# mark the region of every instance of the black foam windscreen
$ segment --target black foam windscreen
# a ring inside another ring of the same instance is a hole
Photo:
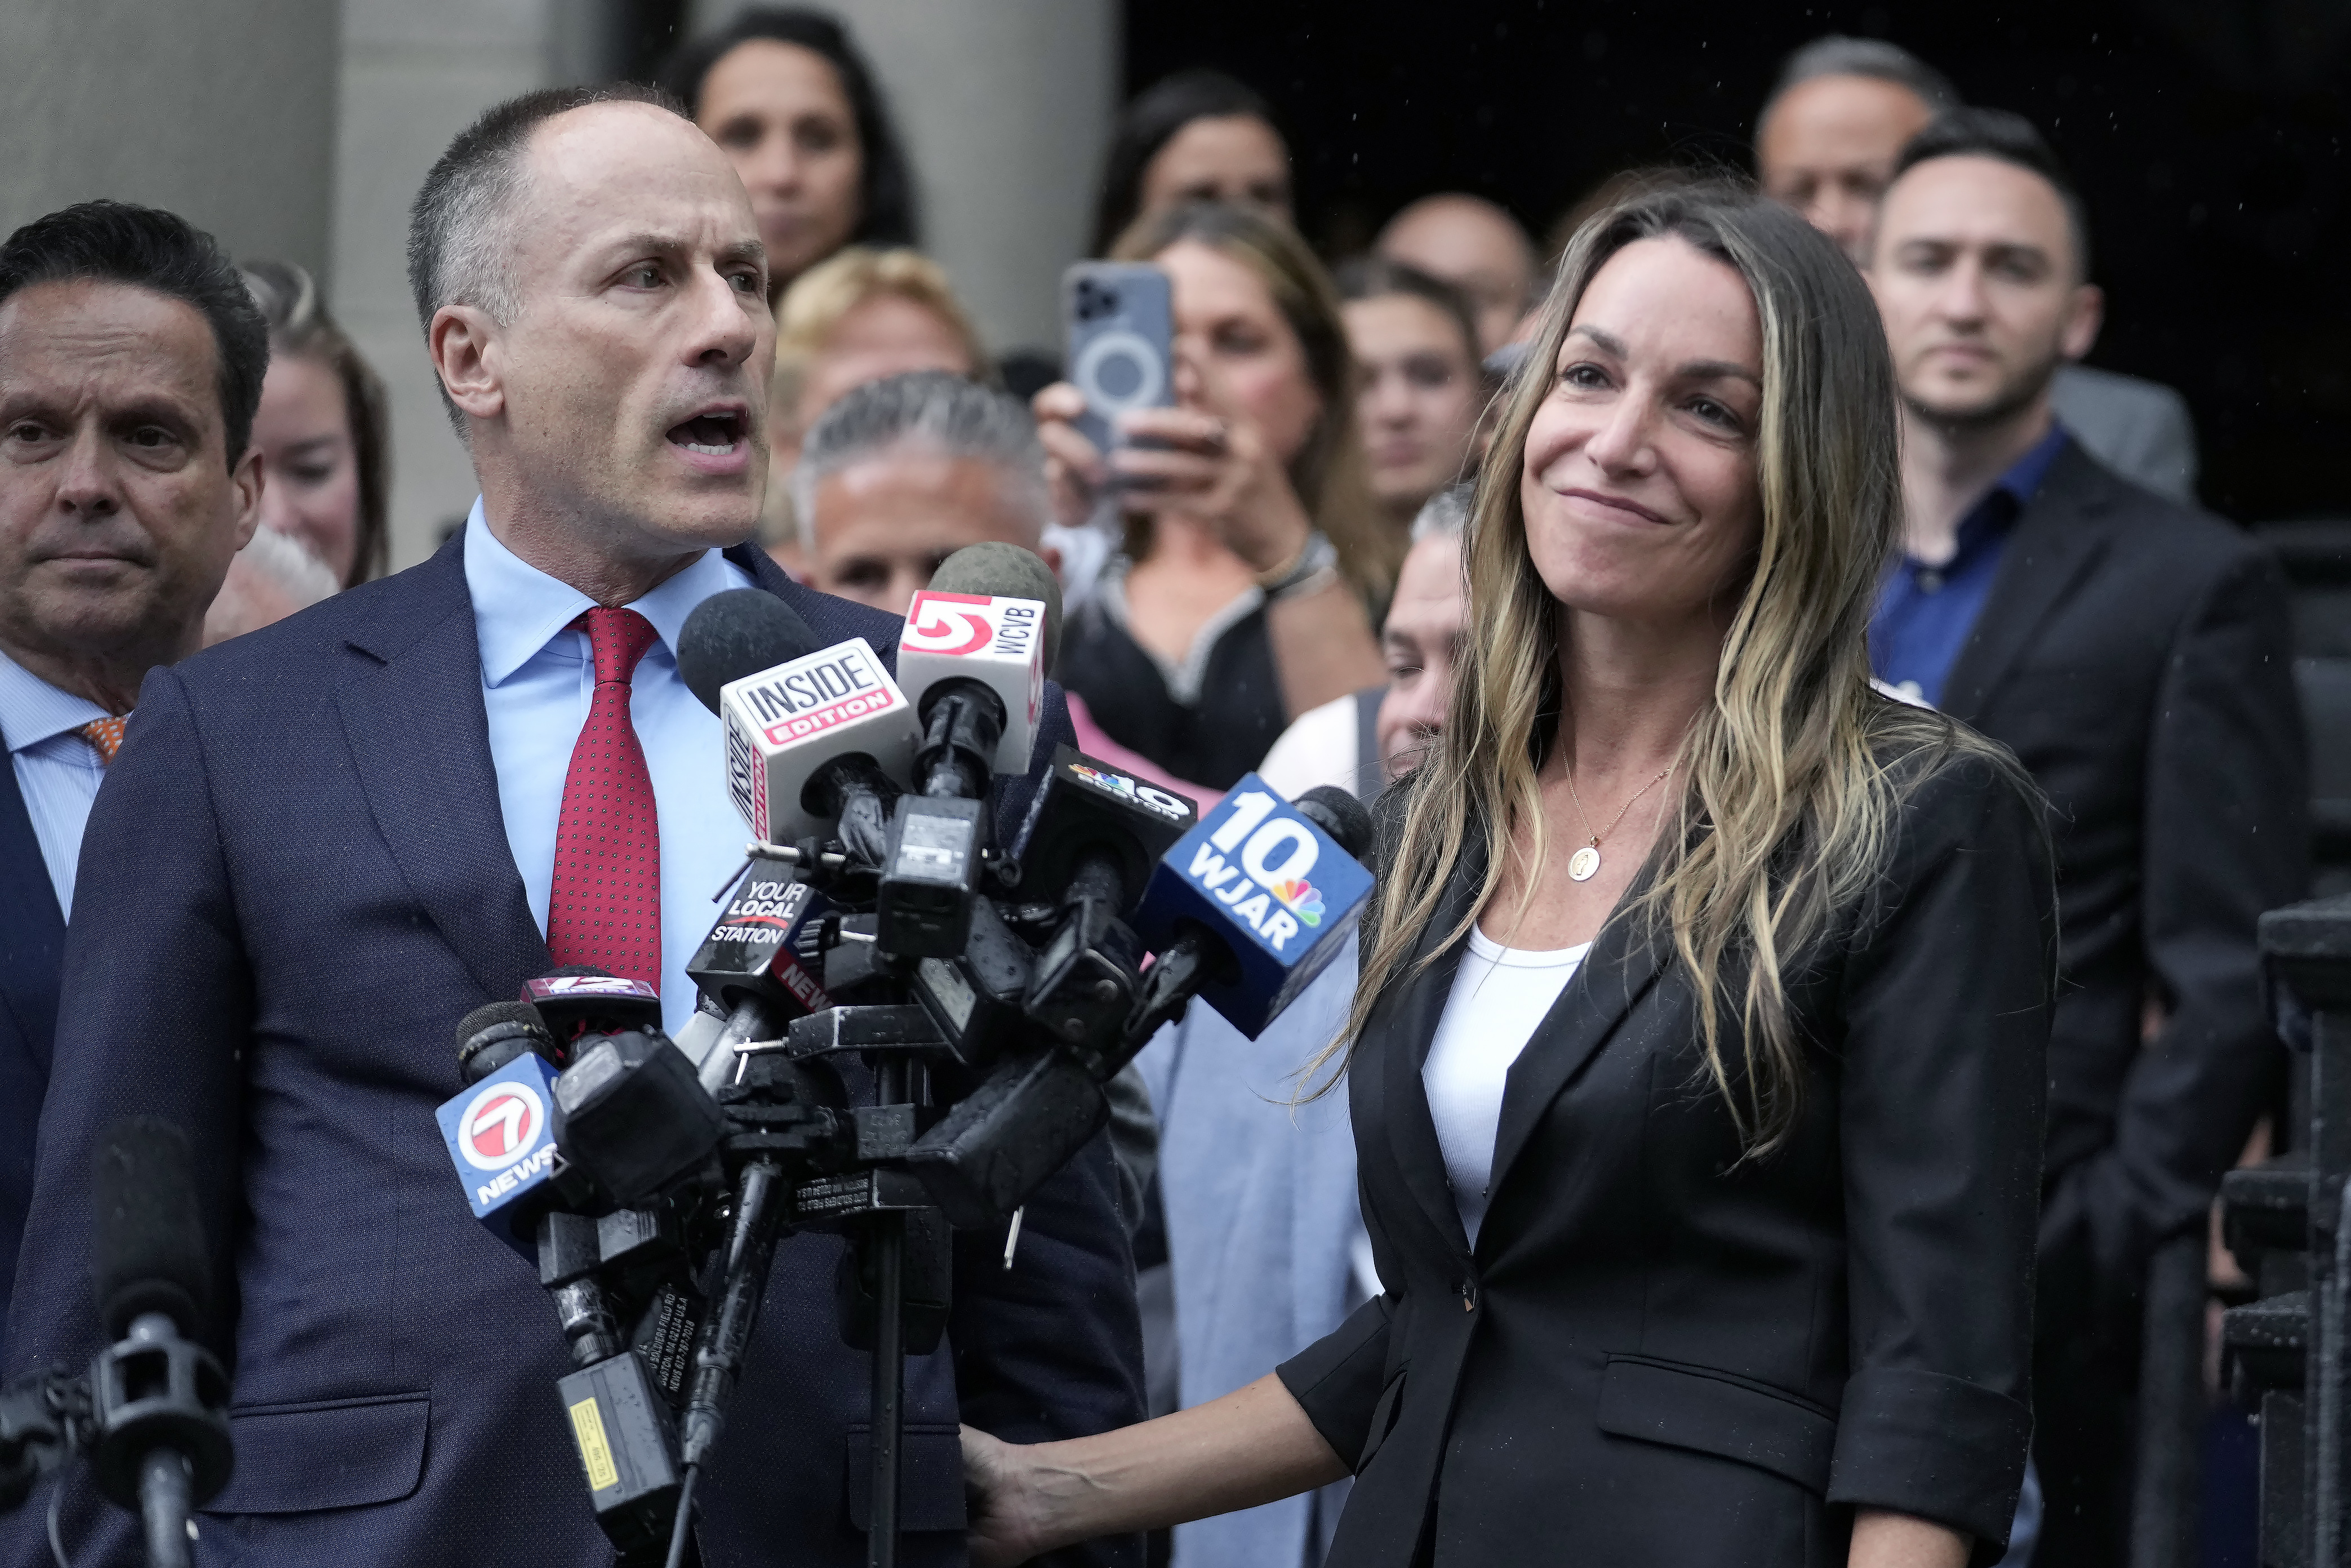
[[[193,1164],[187,1137],[176,1124],[152,1116],[130,1116],[110,1124],[100,1142],[94,1166],[93,1292],[106,1333],[111,1341],[124,1339],[134,1319],[150,1312],[165,1312],[186,1338],[199,1335],[211,1294],[211,1269],[193,1186]]]
[[[525,1000],[500,1000],[485,1004],[466,1015],[457,1027],[455,1037],[461,1071],[480,1052],[507,1039],[527,1040],[532,1046],[544,1041],[543,1054],[553,1055],[553,1040],[536,1005]]]
[[[1296,809],[1330,836],[1347,854],[1360,862],[1364,861],[1374,833],[1370,812],[1354,796],[1338,786],[1322,785],[1307,791],[1294,803]]]
[[[698,700],[716,714],[724,685],[816,652],[820,645],[803,617],[775,595],[758,589],[737,589],[716,594],[702,601],[687,617],[678,635],[677,661],[681,676]]]
[[[1039,601],[1047,605],[1044,655],[1047,674],[1052,674],[1057,661],[1062,623],[1061,590],[1053,573],[1035,553],[1016,545],[992,541],[964,547],[944,559],[928,584],[930,591]]]

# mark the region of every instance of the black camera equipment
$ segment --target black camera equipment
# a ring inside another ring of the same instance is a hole
[[[194,1197],[188,1143],[176,1125],[152,1117],[129,1117],[110,1126],[98,1152],[92,1190],[95,1207],[93,1291],[110,1343],[81,1375],[44,1368],[0,1386],[0,1511],[23,1504],[36,1482],[76,1455],[85,1457],[101,1496],[141,1515],[152,1568],[188,1568],[193,1511],[220,1492],[232,1470],[228,1377],[196,1339],[210,1301],[210,1268]]]
[[[480,1010],[459,1030],[469,1073],[488,1074],[535,1049],[552,1065],[556,1155],[535,1222],[541,1281],[554,1295],[577,1369],[560,1385],[599,1520],[626,1565],[682,1561],[691,1537],[695,1483],[721,1433],[777,1244],[794,1230],[830,1228],[849,1241],[837,1283],[844,1338],[872,1354],[870,1564],[895,1563],[904,1356],[937,1346],[950,1305],[950,1229],[1010,1223],[1004,1266],[1012,1267],[1021,1203],[1107,1120],[1102,1088],[1217,965],[1213,950],[1147,982],[1130,918],[1162,855],[1197,821],[1193,804],[1063,748],[1033,803],[1014,856],[992,842],[989,784],[1037,716],[1008,706],[1006,648],[1025,648],[1046,603],[1042,657],[1050,662],[1059,594],[1033,556],[982,548],[951,558],[934,581],[986,636],[900,658],[917,738],[901,776],[832,730],[792,730],[793,768],[759,776],[807,780],[776,820],[823,827],[790,844],[753,840],[717,922],[688,967],[706,1015],[688,1035],[708,1042],[698,1064],[647,1019],[590,1015],[539,1032],[508,1003]],[[680,669],[722,717],[721,689],[796,661],[820,668],[834,659],[774,597],[755,591],[716,595],[694,612],[680,637]]]

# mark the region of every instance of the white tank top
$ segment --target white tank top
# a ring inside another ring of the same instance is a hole
[[[1451,1187],[1468,1239],[1474,1247],[1487,1207],[1507,1073],[1590,951],[1590,943],[1561,950],[1523,950],[1503,947],[1473,927],[1424,1067],[1423,1079]]]

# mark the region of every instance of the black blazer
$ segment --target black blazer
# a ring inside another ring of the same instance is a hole
[[[2283,580],[2266,550],[2231,527],[2132,486],[2069,444],[2015,525],[1989,598],[1945,687],[1947,711],[2011,749],[2049,797],[2062,915],[2064,982],[2053,1027],[2042,1283],[2043,1336],[2103,1332],[2117,1320],[2090,1309],[2129,1301],[2148,1247],[2201,1226],[2222,1172],[2234,1163],[2282,1071],[2283,1058],[2258,993],[2257,915],[2303,895],[2307,879],[2307,768],[2293,679],[2289,614]],[[2159,1033],[2142,1043],[2143,1010],[2151,993],[2169,1013]]]
[[[9,757],[0,747],[0,1324],[5,1323],[17,1251],[33,1188],[35,1140],[48,1075],[66,925]]]
[[[1670,946],[1612,922],[1510,1072],[1499,1120],[1490,1206],[1474,1250],[1465,1244],[1420,1071],[1458,967],[1458,946],[1384,995],[1361,1035],[1349,1073],[1364,1215],[1386,1293],[1279,1373],[1357,1479],[1332,1550],[1332,1568],[1578,1561],[1620,1568],[1843,1568],[1852,1505],[1876,1505],[1940,1521],[1977,1537],[1979,1562],[1995,1561],[2011,1521],[2028,1446],[2031,1289],[2054,931],[2049,866],[2035,801],[1985,758],[1963,755],[1914,786],[1871,908],[1846,909],[1802,967],[1790,997],[1809,1060],[1800,1117],[1782,1149],[1743,1164],[1734,1122],[1701,1067],[1694,994]],[[1454,927],[1475,895],[1481,862],[1458,873],[1423,948]],[[1734,1008],[1724,1044],[1737,1061]]]
[[[609,1563],[554,1385],[570,1360],[537,1272],[471,1219],[432,1113],[459,1085],[450,1039],[455,1019],[551,967],[502,827],[461,540],[429,561],[148,675],[127,742],[90,815],[67,953],[56,1059],[4,1368],[86,1361],[99,1340],[89,1292],[89,1159],[106,1124],[129,1112],[166,1115],[190,1131],[218,1300],[210,1338],[232,1360],[236,1472],[202,1522],[206,1565]],[[1097,1137],[1031,1198],[1015,1268],[1003,1268],[1004,1228],[958,1234],[947,1341],[906,1366],[903,1563],[947,1568],[965,1559],[958,1420],[1026,1441],[1078,1436],[1141,1419],[1140,1345],[1128,1244],[1107,1141]],[[844,1568],[863,1562],[868,1357],[843,1343],[836,1300],[837,1238],[806,1232],[781,1242],[729,1421],[702,1495],[701,1560],[711,1568]],[[753,549],[729,556],[800,612],[823,642],[862,635],[893,662],[899,621],[794,585]],[[66,1538],[84,1563],[130,1562],[137,1517],[101,1503],[80,1470],[67,1475]],[[48,1561],[39,1505],[0,1517],[0,1563],[25,1568]],[[1059,690],[1049,687],[1039,756],[1070,735]],[[1076,1548],[1078,1562],[1137,1563],[1140,1540]],[[998,824],[1017,823],[1032,785],[1015,779],[998,793]]]

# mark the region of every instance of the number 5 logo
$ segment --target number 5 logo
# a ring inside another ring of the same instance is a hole
[[[970,654],[985,647],[993,634],[993,628],[985,615],[947,608],[951,604],[988,605],[991,600],[984,596],[925,591],[917,594],[911,606],[901,644],[925,652],[953,655]]]

